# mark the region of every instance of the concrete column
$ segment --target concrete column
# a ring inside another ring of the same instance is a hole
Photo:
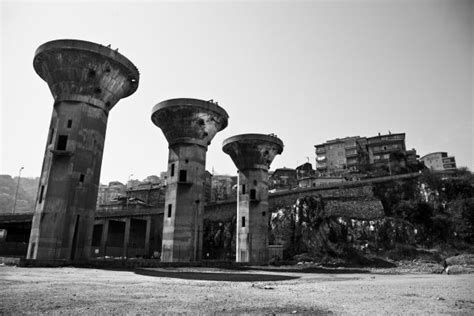
[[[171,99],[157,104],[152,110],[152,120],[154,124],[161,128],[169,144],[168,171],[163,229],[162,253],[161,257],[163,262],[186,262],[196,260],[202,255],[202,230],[204,199],[204,182],[206,155],[208,145],[216,134],[227,126],[228,116],[226,111],[213,102],[194,99]]]
[[[89,258],[102,158],[109,112],[119,100],[134,93],[138,86],[139,73],[136,67],[126,58],[113,49],[89,42],[74,40],[56,40],[44,44],[37,49],[33,64],[38,75],[47,82],[54,98],[54,105],[44,157],[29,244],[28,259],[40,259],[83,260]]]
[[[268,209],[268,171],[271,163],[276,155],[282,153],[283,149],[283,142],[273,135],[251,134],[244,134],[231,137],[225,140],[223,144],[223,151],[230,156],[239,170],[238,203],[237,207],[236,250],[236,262],[264,262],[268,260],[268,224],[270,216]]]
[[[109,221],[108,219],[104,219],[103,222],[102,234],[101,238],[100,251],[101,256],[105,257],[106,255],[106,251],[108,235]]]
[[[151,216],[147,216],[146,218],[146,222],[145,239],[145,252],[147,256],[149,255],[150,251],[150,241],[151,223]]]
[[[122,256],[127,258],[128,254],[128,249],[130,236],[131,222],[131,218],[126,218],[125,221],[124,235],[123,248],[123,252]]]

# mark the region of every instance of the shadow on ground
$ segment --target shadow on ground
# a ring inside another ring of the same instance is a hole
[[[246,273],[232,272],[210,272],[188,271],[182,271],[159,269],[136,269],[135,272],[137,274],[158,277],[174,278],[190,280],[218,281],[241,282],[275,281],[298,279],[300,277],[286,275]]]
[[[291,267],[253,267],[250,269],[255,270],[274,272],[283,272],[300,273],[323,274],[355,274],[370,273],[370,271],[368,270],[357,268],[338,268],[316,267],[303,267],[305,268]]]

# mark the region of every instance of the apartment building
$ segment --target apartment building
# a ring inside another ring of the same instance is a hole
[[[352,171],[357,172],[359,168],[366,160],[367,155],[365,151],[366,139],[365,137],[353,136],[351,137],[339,138],[327,141],[323,144],[315,145],[316,155],[316,169],[321,176],[335,176]]]
[[[378,134],[378,136],[367,138],[367,150],[369,159],[369,163],[374,165],[375,167],[379,167],[384,165],[388,165],[390,160],[393,162],[398,161],[402,163],[402,165],[406,164],[406,158],[396,157],[398,154],[406,156],[405,133],[400,133],[394,134],[390,133],[385,135]]]
[[[448,156],[447,152],[436,152],[425,155],[419,159],[424,163],[426,167],[432,170],[437,171],[445,171],[456,170],[456,164],[454,156]]]

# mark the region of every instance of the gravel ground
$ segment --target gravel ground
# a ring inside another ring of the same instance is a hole
[[[256,270],[240,271],[206,268],[141,269],[136,272],[72,268],[20,268],[0,265],[0,314],[27,314],[31,313],[52,314],[153,314],[161,312],[169,313],[244,314],[381,314],[385,313],[394,314],[432,314],[455,313],[474,314],[474,274],[449,275],[443,274],[411,273],[393,274],[379,273],[375,270],[355,272],[351,270],[338,269],[327,271],[293,272],[289,270],[269,271]]]

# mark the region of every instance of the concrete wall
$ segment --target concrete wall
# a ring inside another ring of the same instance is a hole
[[[268,205],[269,213],[277,211],[278,208],[287,207],[294,204],[299,197],[305,196],[318,195],[322,196],[326,204],[326,208],[329,213],[335,216],[344,216],[354,218],[367,219],[380,218],[383,214],[383,208],[380,200],[376,199],[373,194],[372,186],[367,185],[357,187],[340,189],[336,188],[329,189],[313,188],[309,190],[295,190],[270,194],[268,198]],[[223,202],[208,204],[205,208],[204,219],[210,219],[223,222],[230,221],[236,214],[236,201],[223,201]]]

